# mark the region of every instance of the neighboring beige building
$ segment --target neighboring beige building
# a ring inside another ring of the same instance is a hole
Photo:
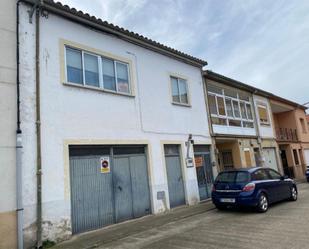
[[[251,87],[211,71],[204,72],[206,87],[211,126],[211,130],[215,145],[215,156],[219,171],[235,168],[252,167],[261,165],[262,152],[262,148],[258,142],[258,129],[255,116],[255,112],[253,102],[253,96]],[[276,163],[273,167],[277,167]]]
[[[278,143],[280,150],[280,155],[284,172],[285,174],[295,178],[300,179],[304,178],[306,167],[309,163],[309,128],[308,123],[306,119],[306,107],[282,100],[272,99],[271,102],[271,107],[275,126],[277,143]]]
[[[16,32],[15,28],[16,22],[15,11],[16,5],[15,1],[9,0],[0,0],[0,35],[1,39],[0,44],[0,118],[0,174],[2,177],[0,184],[0,248],[16,248],[16,189],[15,170],[16,166],[15,162],[16,154],[16,70],[16,55],[15,51],[16,47]]]
[[[306,107],[273,94],[224,76],[211,71],[205,71],[204,74],[206,83],[207,97],[210,117],[212,138],[214,139],[218,171],[234,168],[248,167],[257,165],[270,167],[275,169],[286,175],[299,179],[304,178],[305,167],[309,165],[309,128],[305,113]]]

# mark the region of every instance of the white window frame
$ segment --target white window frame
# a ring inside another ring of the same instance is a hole
[[[210,91],[207,92],[208,95],[215,96],[215,99],[217,114],[211,114],[210,112],[211,117],[219,118],[224,119],[227,121],[227,125],[222,125],[225,126],[230,126],[229,123],[229,119],[240,121],[241,121],[241,126],[238,126],[244,128],[248,128],[244,126],[244,122],[252,123],[253,124],[253,128],[249,128],[250,129],[254,129],[255,125],[254,123],[254,119],[252,109],[253,104],[249,101],[239,99],[239,95],[237,92],[237,98],[225,95],[224,88],[222,88],[222,94],[215,93]],[[219,114],[219,111],[217,97],[219,97],[223,98],[224,102],[225,111],[225,115],[223,115]],[[228,116],[227,112],[226,103],[226,99],[230,99],[231,101],[232,107],[233,117]],[[233,101],[237,102],[239,110],[240,117],[236,117],[234,108]],[[242,118],[240,103],[244,103],[245,109],[246,114],[247,118]],[[248,116],[247,104],[250,105],[252,117],[250,120]]]
[[[118,60],[111,57],[109,57],[97,54],[78,48],[72,47],[74,46],[65,45],[64,48],[65,73],[65,77],[66,83],[82,87],[88,88],[99,89],[104,91],[107,92],[115,93],[123,95],[132,95],[132,91],[131,80],[130,73],[131,75],[129,63]],[[67,68],[67,57],[66,59],[67,48],[69,49],[73,49],[81,52],[83,78],[83,80],[82,84],[71,82],[68,81]],[[99,83],[99,87],[95,86],[87,85],[85,79],[85,63],[84,54],[88,54],[97,57],[98,63]],[[113,61],[114,66],[115,76],[116,90],[111,90],[104,87],[103,73],[102,64],[102,58],[105,58],[110,60]],[[118,86],[117,71],[116,63],[118,63],[126,66],[127,67],[128,79],[128,92],[122,92],[118,90]]]
[[[270,118],[269,114],[268,107],[266,104],[262,104],[261,103],[257,104],[257,110],[259,118],[259,123],[262,125],[270,126]],[[259,109],[258,109],[259,107],[265,109],[266,111],[268,121],[266,122],[261,121],[260,116]]]
[[[182,78],[177,76],[171,75],[170,76],[170,83],[171,91],[172,103],[177,105],[190,106],[190,102],[189,91],[187,79]],[[187,98],[187,102],[182,102],[182,97],[181,99],[179,84],[179,80],[181,80],[185,81],[186,89]],[[172,78],[176,79],[177,80],[177,84],[179,100],[180,100],[179,102],[175,101],[174,102],[173,95],[173,91]]]

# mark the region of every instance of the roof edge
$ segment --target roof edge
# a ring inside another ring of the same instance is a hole
[[[255,87],[236,80],[228,77],[209,70],[204,70],[203,72],[203,76],[209,79],[215,80],[219,81],[219,82],[230,86],[251,92],[253,94],[259,95],[265,97],[285,103],[293,106],[297,108],[300,108],[307,111],[308,107],[287,99],[266,91]]]
[[[202,67],[208,65],[207,61],[194,57],[190,55],[157,42],[148,38],[115,25],[96,17],[70,7],[59,2],[55,2],[52,0],[42,0],[40,4],[41,8],[42,8],[54,14],[58,15],[75,22],[95,29],[111,35],[115,35],[118,38],[139,46],[153,51],[177,60],[178,60],[196,67]],[[32,0],[21,0],[25,3],[33,5],[40,1]]]

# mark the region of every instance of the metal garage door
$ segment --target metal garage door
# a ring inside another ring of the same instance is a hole
[[[306,166],[309,166],[309,149],[304,149],[304,157]]]
[[[278,171],[278,164],[277,164],[275,148],[263,148],[263,152],[265,160],[265,166],[273,169],[277,171]]]
[[[211,190],[213,182],[213,176],[211,160],[210,154],[210,150],[209,146],[199,145],[194,145],[194,151],[195,163],[197,178],[198,186],[199,190],[200,200],[204,200],[210,198],[211,196]]]
[[[185,204],[185,197],[183,181],[182,173],[181,168],[181,163],[179,151],[179,146],[177,145],[166,145],[164,146],[165,154],[166,166],[168,185],[169,194],[170,206],[171,208]]]
[[[80,147],[75,149],[70,150],[70,165],[71,187],[71,202],[72,230],[73,234],[95,229],[111,224],[134,218],[140,217],[150,213],[150,202],[148,178],[146,157],[144,151],[144,147],[92,147],[82,148]],[[107,158],[110,162],[110,171],[106,173],[101,173],[101,158]]]

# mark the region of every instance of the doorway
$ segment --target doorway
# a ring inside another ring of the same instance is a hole
[[[213,178],[212,165],[211,163],[210,150],[209,146],[201,145],[194,145],[194,153],[196,172],[199,191],[200,200],[204,200],[210,198],[211,196],[211,190],[214,179]]]

